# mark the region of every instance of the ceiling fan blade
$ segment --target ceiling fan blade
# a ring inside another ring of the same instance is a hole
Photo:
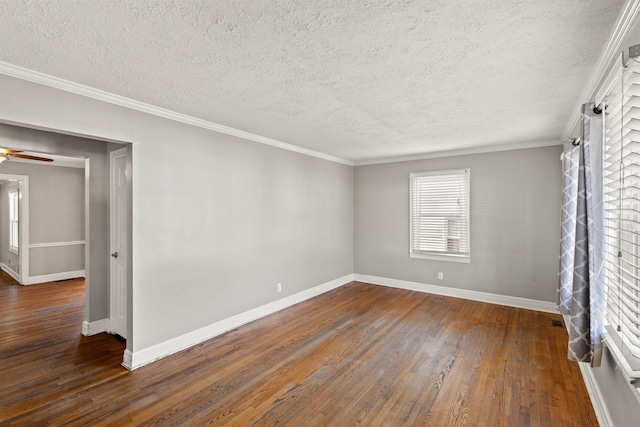
[[[53,159],[46,158],[28,155],[20,154],[16,154],[16,152],[12,152],[14,153],[6,153],[9,155],[17,158],[21,158],[31,160],[49,162],[53,162]]]
[[[13,150],[4,148],[0,148],[0,153],[5,153],[3,154],[11,155],[15,153],[19,153],[23,151],[21,151]]]

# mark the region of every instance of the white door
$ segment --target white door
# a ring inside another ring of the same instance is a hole
[[[110,272],[110,332],[127,339],[127,275],[128,255],[127,250],[128,232],[127,228],[128,210],[128,195],[127,147],[110,152],[110,249],[111,253]]]

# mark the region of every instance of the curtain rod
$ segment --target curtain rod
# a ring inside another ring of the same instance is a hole
[[[602,114],[605,109],[606,111],[607,105],[608,104],[602,104],[594,106],[593,111],[596,114]],[[579,146],[581,141],[580,137],[575,137],[577,138],[570,138],[571,141],[573,146]]]

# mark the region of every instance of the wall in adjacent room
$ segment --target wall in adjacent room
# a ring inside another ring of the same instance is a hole
[[[85,172],[83,168],[61,167],[48,164],[32,164],[10,161],[0,164],[0,173],[23,175],[29,176],[29,245],[47,244],[47,246],[29,248],[29,276],[42,276],[84,270],[84,244],[69,245],[65,243],[84,241],[84,188]]]

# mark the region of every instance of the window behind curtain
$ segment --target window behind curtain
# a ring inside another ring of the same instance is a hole
[[[443,259],[454,261],[469,262],[470,253],[469,196],[470,169],[415,173],[410,174],[410,256],[417,258]]]
[[[620,349],[623,358],[629,365],[631,371],[640,371],[640,73],[640,65],[632,59],[629,66],[614,84],[606,97],[605,124],[604,182],[605,222],[605,268],[606,302],[605,315],[610,326],[606,329],[615,342],[611,344],[612,350]]]
[[[19,190],[13,189],[8,191],[9,203],[9,249],[17,254],[19,245]]]

